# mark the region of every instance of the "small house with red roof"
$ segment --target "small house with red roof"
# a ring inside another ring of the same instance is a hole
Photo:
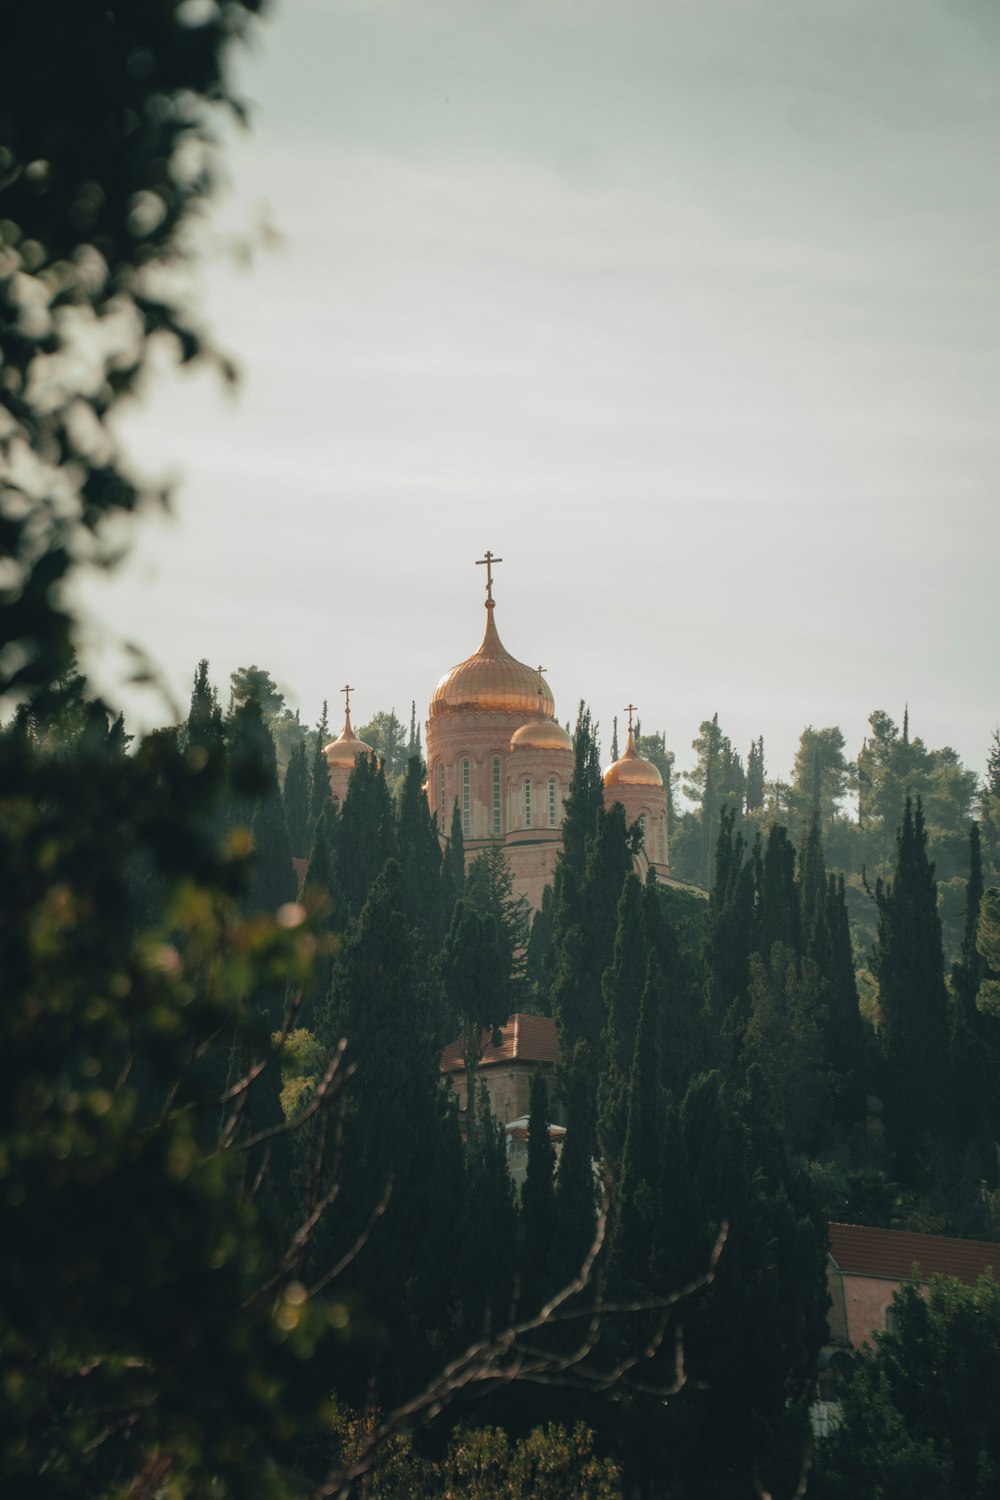
[[[828,1287],[831,1301],[828,1317],[831,1343],[835,1346],[856,1348],[870,1341],[873,1332],[890,1329],[893,1295],[905,1281],[927,1282],[934,1275],[952,1277],[967,1285],[972,1285],[986,1272],[1000,1271],[1000,1243],[841,1223],[829,1223]]]
[[[553,1098],[551,1078],[559,1057],[559,1044],[554,1018],[516,1012],[496,1033],[484,1031],[481,1040],[482,1051],[477,1071],[486,1088],[493,1116],[506,1126],[529,1115],[531,1079],[540,1072],[549,1085],[550,1119],[559,1124],[557,1103]],[[467,1106],[467,1081],[461,1041],[455,1041],[444,1049],[440,1062],[441,1073],[449,1075],[463,1115]]]

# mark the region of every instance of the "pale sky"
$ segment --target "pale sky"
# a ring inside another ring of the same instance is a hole
[[[184,709],[200,656],[222,690],[237,665],[265,665],[308,721],[351,680],[356,724],[381,707],[423,717],[437,678],[480,643],[486,547],[498,555],[496,624],[509,651],[546,668],[562,721],[586,698],[609,746],[612,716],[631,700],[687,767],[700,721],[714,713],[741,754],[762,733],[769,775],[787,777],[802,726],[839,724],[854,755],[872,709],[883,708],[935,747],[949,742],[980,773],[1000,708],[1000,6],[985,0],[479,0],[284,0],[238,69],[254,125],[228,152],[229,192],[202,233],[196,285],[205,320],[244,372],[235,401],[210,376],[159,378],[126,433],[143,465],[179,475],[176,519],[142,521],[126,566],[85,591],[94,676],[121,697],[115,636],[145,647]],[[163,723],[167,707],[128,695],[132,719]],[[247,266],[226,253],[234,234],[259,245]]]

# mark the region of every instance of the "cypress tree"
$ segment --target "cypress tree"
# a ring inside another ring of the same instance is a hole
[[[826,1046],[831,1072],[831,1088],[834,1116],[844,1134],[865,1120],[867,1105],[867,1077],[864,1030],[861,1017],[843,874],[835,877],[831,872],[827,881],[826,919],[823,925],[828,941],[828,963],[825,971],[827,1016]]]
[[[514,1316],[514,1290],[517,1244],[517,1216],[513,1190],[506,1159],[506,1134],[503,1124],[493,1118],[486,1089],[481,1087],[476,1110],[476,1131],[470,1137],[466,1150],[465,1205],[460,1247],[458,1283],[462,1315],[462,1337],[469,1342],[506,1327]]]
[[[398,828],[398,852],[403,873],[404,913],[427,952],[436,952],[445,934],[442,909],[441,848],[423,785],[422,767],[418,756],[414,754],[409,760],[400,798]]]
[[[721,819],[715,866],[715,879],[709,898],[705,932],[704,958],[707,1009],[709,1022],[714,1031],[718,1056],[728,1055],[730,1062],[738,1051],[748,1012],[749,958],[758,945],[758,927],[755,901],[754,862],[745,861],[745,839],[735,829],[735,816],[731,810],[724,810]]]
[[[898,834],[895,879],[884,884],[877,881],[875,894],[879,917],[877,943],[871,966],[879,987],[880,1039],[882,1044],[886,1133],[901,1173],[909,1178],[942,1129],[947,1115],[947,997],[943,974],[943,951],[933,864],[927,859],[927,839],[920,799],[915,809],[907,796],[902,826]]]
[[[305,740],[300,738],[293,746],[285,776],[283,798],[287,829],[293,855],[298,858],[308,858],[311,840],[309,772]]]
[[[335,827],[336,874],[338,897],[347,920],[353,920],[359,915],[377,878],[390,858],[395,858],[398,846],[395,813],[381,764],[372,756],[360,754],[351,775],[340,815]]]
[[[309,809],[309,817],[310,829],[314,829],[324,806],[331,798],[329,768],[323,751],[330,737],[327,700],[323,700],[321,716],[315,729],[315,740],[310,768]]]
[[[606,1014],[603,1054],[604,1060],[598,1088],[598,1120],[599,1142],[604,1160],[612,1166],[618,1161],[623,1147],[626,1125],[627,1093],[644,986],[647,982],[648,956],[644,917],[643,889],[636,875],[629,871],[624,883],[617,910],[618,922],[611,963],[605,971],[601,985]]]
[[[993,1015],[983,1015],[976,1006],[982,980],[993,975],[976,942],[984,888],[979,824],[970,824],[970,863],[966,894],[966,915],[961,957],[952,967],[951,978],[955,1000],[951,1036],[951,1059],[952,1092],[951,1133],[955,1146],[973,1151],[977,1176],[995,1187],[997,1178],[997,1157],[991,1125],[998,1090],[997,1021]]]
[[[564,1053],[559,1064],[557,1078],[566,1118],[566,1132],[555,1185],[556,1224],[550,1263],[556,1285],[562,1284],[577,1274],[593,1241],[596,1215],[596,1201],[593,1163],[596,1151],[593,1082],[593,1063],[587,1043],[579,1040],[568,1055]]]
[[[444,850],[441,867],[441,885],[442,889],[441,904],[443,924],[450,923],[455,905],[462,895],[465,879],[464,837],[457,797],[453,807],[450,835]]]
[[[529,1131],[526,1174],[521,1196],[521,1273],[524,1290],[525,1310],[529,1313],[542,1303],[550,1291],[549,1258],[556,1221],[554,1187],[555,1153],[550,1136],[548,1091],[544,1077],[537,1072],[530,1078]]]
[[[745,795],[745,807],[748,814],[763,809],[765,794],[765,771],[763,738],[761,737],[751,743],[747,760]]]
[[[654,956],[649,958],[634,1038],[626,1099],[624,1139],[615,1174],[614,1204],[609,1227],[609,1259],[611,1279],[626,1296],[649,1287],[655,1213],[655,1196],[661,1173],[659,1150],[663,1114],[656,1043],[658,1009],[661,985]]]
[[[508,964],[495,919],[489,914],[484,916],[459,901],[455,908],[450,929],[440,960],[440,971],[448,1017],[460,1032],[466,1075],[466,1120],[470,1140],[478,1127],[475,1103],[476,1070],[482,1053],[484,1032],[495,1032],[507,1022],[510,989]]]
[[[317,1031],[327,1048],[347,1038],[345,1061],[355,1069],[345,1088],[344,1150],[338,1155],[330,1146],[325,1157],[325,1176],[314,1182],[313,1193],[328,1192],[337,1179],[336,1211],[320,1220],[311,1253],[310,1275],[321,1277],[366,1227],[385,1189],[391,1185],[389,1203],[363,1248],[344,1275],[345,1296],[356,1298],[360,1317],[375,1319],[385,1334],[384,1354],[378,1364],[379,1394],[389,1401],[433,1364],[432,1345],[446,1318],[447,1275],[438,1260],[443,1247],[439,1215],[457,1212],[451,1176],[456,1161],[454,1112],[443,1094],[415,936],[403,917],[402,872],[394,859],[382,868],[337,960],[329,1001]],[[362,1399],[364,1390],[350,1390],[352,1365],[349,1345],[342,1377],[350,1399]]]
[[[780,943],[793,953],[801,952],[800,921],[800,897],[795,881],[795,850],[784,827],[775,824],[769,831],[762,859],[755,859],[759,934],[759,951],[766,957],[775,943]]]

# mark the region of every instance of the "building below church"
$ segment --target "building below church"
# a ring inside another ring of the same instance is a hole
[[[442,676],[431,697],[425,739],[428,802],[443,842],[449,838],[456,804],[468,863],[486,846],[501,844],[511,867],[515,893],[526,896],[533,910],[540,909],[544,888],[552,882],[562,842],[563,811],[575,764],[572,738],[556,719],[554,699],[541,671],[517,660],[504,647],[496,627],[492,569],[497,560],[489,551],[481,562],[487,567],[485,631],[479,649]],[[626,752],[604,772],[605,805],[622,804],[628,825],[638,823],[643,841],[635,863],[643,878],[651,868],[658,879],[668,881],[667,792],[658,768],[637,753],[630,711]],[[353,733],[348,688],[344,732],[325,748],[335,805],[341,806],[357,756],[374,752]]]

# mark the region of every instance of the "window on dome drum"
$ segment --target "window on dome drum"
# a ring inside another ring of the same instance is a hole
[[[494,835],[499,836],[502,832],[501,770],[501,762],[498,757],[493,759],[492,766],[492,830]]]
[[[524,781],[524,827],[529,830],[532,826],[532,785],[530,781]]]
[[[554,828],[557,822],[556,813],[556,778],[550,777],[548,783],[548,821],[549,827]]]
[[[469,836],[471,831],[471,799],[470,776],[470,762],[465,758],[462,762],[462,824],[464,836]]]
[[[640,814],[638,820],[639,828],[641,849],[646,850],[647,833],[646,814]]]
[[[665,861],[666,843],[666,837],[665,818],[662,813],[659,818],[659,845],[658,856],[661,862]]]
[[[446,832],[445,765],[441,763],[438,769],[438,810],[439,826],[442,832]]]

